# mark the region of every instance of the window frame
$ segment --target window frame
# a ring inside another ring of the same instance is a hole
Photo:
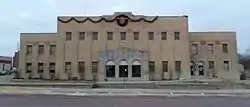
[[[181,72],[181,61],[175,61],[175,71],[180,72]]]
[[[26,63],[26,68],[25,66],[26,70],[26,73],[32,73],[32,63]],[[28,68],[29,68],[29,69],[28,70]]]
[[[92,32],[92,40],[98,40],[99,33],[97,32]]]
[[[206,45],[208,46],[208,52],[213,53],[214,53],[214,44],[210,44]],[[210,48],[211,48],[211,49],[210,50]]]
[[[180,32],[174,32],[174,39],[176,40],[180,40]]]
[[[107,39],[108,41],[112,41],[113,39],[113,32],[107,32]]]
[[[226,71],[230,71],[230,64],[229,63],[231,62],[227,61],[223,61],[223,70]]]
[[[79,32],[79,38],[77,38],[81,41],[86,39],[85,38],[86,32]]]
[[[65,40],[67,41],[71,41],[72,39],[72,32],[67,32],[65,33],[66,37]]]
[[[167,32],[161,32],[161,40],[167,40]]]
[[[45,46],[43,45],[38,45],[38,53],[39,55],[44,54]]]
[[[229,45],[225,43],[222,44],[222,49],[223,53],[228,53],[229,51]],[[226,47],[225,48],[225,46],[226,46]]]
[[[126,32],[120,32],[120,39],[121,41],[125,41],[126,39]]]
[[[56,51],[56,45],[54,44],[52,44],[49,46],[50,50],[50,55],[55,55]]]
[[[56,65],[55,62],[50,62],[49,65],[49,72],[51,73],[55,73],[55,71],[56,67],[55,69]],[[52,68],[53,68],[53,69],[52,70]]]
[[[133,32],[134,41],[135,40],[139,40],[139,37],[140,33],[138,32]]]
[[[154,40],[154,32],[148,32],[148,40]]]
[[[191,51],[192,55],[195,55],[199,53],[199,49],[197,48],[199,48],[198,44],[191,44]]]
[[[26,45],[26,55],[29,55],[33,53],[33,45]]]
[[[168,61],[162,61],[162,71],[164,72],[168,72]]]
[[[149,61],[149,72],[155,72],[155,61]]]
[[[208,69],[210,70],[214,70],[215,68],[215,61],[209,61],[208,64]]]

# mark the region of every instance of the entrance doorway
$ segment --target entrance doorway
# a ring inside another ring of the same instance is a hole
[[[194,74],[195,70],[194,62],[191,61],[190,64],[190,74],[191,76],[195,76],[195,72]]]
[[[128,77],[128,63],[125,61],[121,61],[119,64],[119,77]]]
[[[108,61],[106,65],[106,77],[110,78],[114,78],[115,76],[115,63],[112,61]]]
[[[199,62],[198,66],[199,72],[199,76],[204,76],[204,63],[203,62]]]
[[[141,63],[140,62],[136,60],[137,61],[133,61],[132,64],[132,77],[141,77]]]

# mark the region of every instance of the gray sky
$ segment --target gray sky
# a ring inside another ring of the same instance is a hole
[[[7,56],[12,56],[17,48],[17,43],[19,40],[19,36],[20,32],[32,33],[41,32],[56,32],[56,19],[58,15],[95,15],[112,14],[116,11],[120,11],[133,12],[134,14],[157,15],[189,15],[189,25],[190,31],[236,31],[237,33],[238,48],[240,52],[245,52],[246,48],[250,47],[250,31],[248,31],[250,28],[250,1],[248,0],[0,0],[0,11],[2,16],[0,18],[0,37],[1,35],[0,44],[0,55]]]

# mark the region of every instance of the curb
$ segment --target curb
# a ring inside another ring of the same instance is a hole
[[[185,93],[179,94],[169,93],[161,94],[143,93],[140,92],[136,93],[111,93],[113,92],[105,93],[78,93],[80,92],[72,93],[62,93],[47,91],[40,92],[32,91],[19,91],[14,92],[8,91],[1,91],[0,94],[15,95],[40,95],[57,96],[68,96],[85,97],[250,97],[250,94],[243,94],[245,93],[239,94],[234,94],[222,93],[218,94],[210,93]]]

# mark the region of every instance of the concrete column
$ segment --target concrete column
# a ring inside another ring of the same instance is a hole
[[[47,42],[45,44],[45,55],[44,59],[45,57],[43,64],[44,69],[43,74],[43,78],[46,79],[50,79],[49,70],[49,66],[50,58],[49,60],[50,56],[50,44],[51,43]]]
[[[74,53],[70,55],[72,55],[71,58],[72,58],[71,61],[72,65],[70,66],[72,67],[71,72],[72,76],[71,74],[71,78],[77,77],[77,79],[80,79],[78,69],[78,43],[79,45],[78,40],[78,34],[77,36],[78,32],[73,32],[72,39],[72,48],[71,46],[72,50],[72,53]]]
[[[118,79],[119,77],[119,64],[116,64],[115,67],[115,78]]]
[[[86,35],[86,39],[85,43],[86,41],[88,45],[89,46],[85,49],[90,52],[86,53],[88,54],[86,58],[85,64],[86,62],[85,67],[85,80],[92,80],[93,79],[92,68],[92,54],[91,56],[92,52],[92,33],[89,32],[89,33],[84,34]]]
[[[142,62],[141,71],[142,74],[141,74],[144,80],[149,80],[149,72],[148,61],[140,61]]]
[[[65,54],[64,56],[65,52],[65,48],[64,50],[65,46],[65,42],[64,44],[65,40],[65,36],[63,35],[66,35],[62,32],[60,33],[58,33],[56,43],[56,76],[55,74],[57,80],[58,79],[67,79],[67,76],[66,78],[64,70],[65,68]]]
[[[132,64],[129,63],[128,66],[128,80],[132,78]]]
[[[92,78],[92,68],[91,70],[92,66],[92,62],[90,60],[86,60],[85,63],[85,80],[92,80],[93,76]]]
[[[32,59],[32,73],[31,71],[32,78],[39,78],[38,69],[38,61],[37,63],[38,59],[38,44],[39,46],[38,42],[34,42],[36,43],[33,43],[33,48],[32,46],[33,50],[32,56],[33,54]]]
[[[99,62],[98,69],[99,67],[98,77],[98,81],[104,81],[105,77],[105,71],[106,71],[105,67],[106,63],[104,63],[105,61],[101,58],[99,58]]]
[[[191,78],[190,69],[190,61],[188,60],[183,60],[183,62],[181,66],[182,66],[182,67],[181,71],[182,69],[181,77],[179,78],[190,79]]]
[[[27,49],[26,44],[25,44],[21,42],[20,45],[20,50],[18,58],[19,57],[18,63],[19,63],[18,71],[20,75],[20,78],[28,78],[25,76],[26,72],[26,53]]]

